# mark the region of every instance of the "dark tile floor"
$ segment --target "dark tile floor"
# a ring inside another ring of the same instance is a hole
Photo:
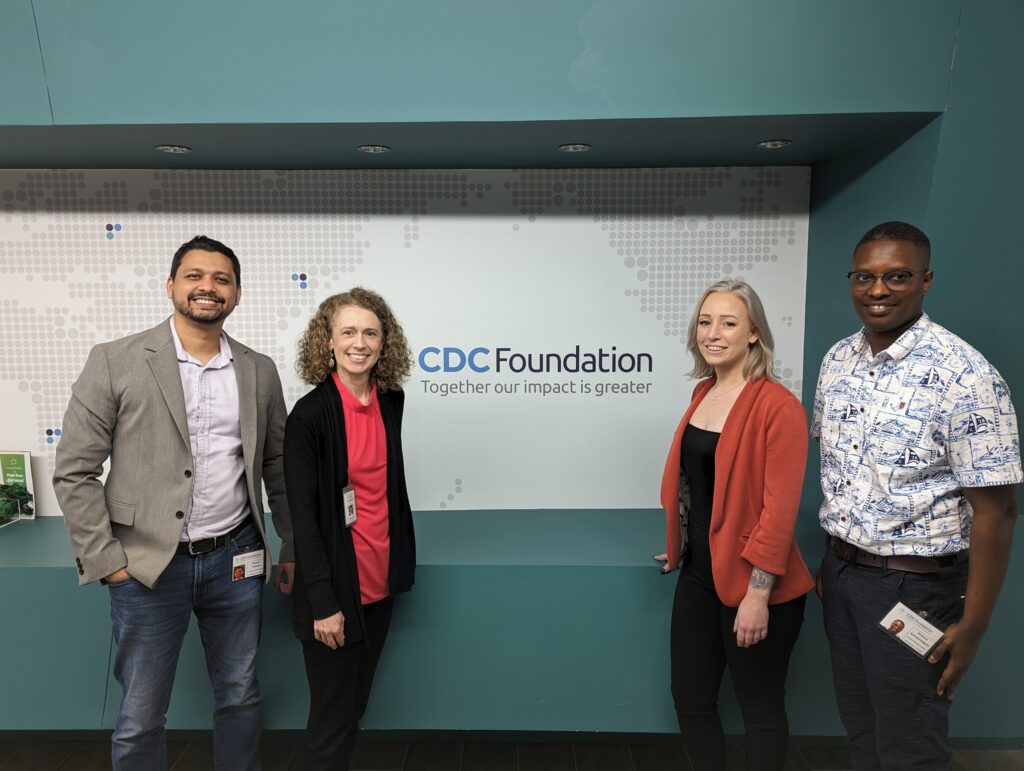
[[[532,735],[529,741],[397,741],[363,735],[357,747],[352,771],[688,771],[692,768],[679,744],[664,740],[639,743],[587,736],[576,742],[542,742]],[[0,771],[102,771],[110,768],[108,738],[100,733],[73,735],[4,732],[0,737]],[[796,737],[792,742],[786,771],[831,771],[850,768],[848,754],[840,740]],[[1024,747],[1011,749],[963,749],[955,751],[953,771],[1024,771]],[[212,749],[208,734],[174,734],[167,743],[171,771],[204,771],[212,768]],[[263,771],[288,771],[302,768],[296,732],[268,733],[261,742]],[[729,748],[728,771],[744,769],[744,758],[741,746],[733,741]]]

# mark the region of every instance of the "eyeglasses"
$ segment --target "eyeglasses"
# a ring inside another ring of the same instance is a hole
[[[863,271],[852,271],[846,274],[852,287],[865,289],[873,285],[880,278],[888,288],[895,290],[905,288],[910,282],[914,275],[927,273],[927,270],[918,271],[904,270],[895,270],[880,274]]]

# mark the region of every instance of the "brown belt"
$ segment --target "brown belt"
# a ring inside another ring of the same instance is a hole
[[[833,554],[845,561],[855,564],[884,569],[923,574],[935,573],[941,569],[967,560],[969,555],[966,549],[953,554],[934,557],[911,555],[882,556],[865,551],[854,545],[832,536],[828,536],[828,545]]]

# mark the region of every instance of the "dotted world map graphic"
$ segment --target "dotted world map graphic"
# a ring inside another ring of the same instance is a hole
[[[414,256],[441,227],[459,229],[479,218],[498,219],[502,239],[513,239],[548,220],[560,218],[598,230],[608,255],[614,255],[621,292],[637,315],[652,316],[683,353],[691,308],[708,284],[721,278],[748,278],[768,269],[791,273],[802,291],[805,271],[809,168],[595,169],[591,170],[201,171],[96,170],[0,171],[0,378],[6,417],[0,435],[2,449],[28,449],[45,464],[34,467],[45,514],[60,513],[45,501],[70,388],[94,344],[152,327],[171,312],[164,287],[173,250],[191,236],[203,232],[232,246],[242,260],[243,303],[226,325],[231,335],[272,357],[279,366],[289,406],[307,390],[294,373],[294,341],[323,297],[357,284],[367,268]],[[770,319],[777,339],[803,326],[803,304],[789,306]],[[431,509],[451,505],[471,481],[466,474],[450,473]],[[799,395],[801,363],[795,355],[777,357],[777,377]]]

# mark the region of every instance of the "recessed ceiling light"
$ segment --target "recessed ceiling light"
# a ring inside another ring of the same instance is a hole
[[[190,147],[181,145],[161,144],[154,146],[154,149],[161,152],[172,154],[181,154],[190,153],[193,149]]]
[[[577,153],[586,152],[591,149],[591,145],[584,143],[569,143],[565,144],[559,145],[557,149],[562,152],[571,153]]]
[[[379,144],[366,144],[356,147],[359,151],[370,154],[380,154],[390,152],[391,147]]]
[[[780,149],[789,145],[792,144],[792,140],[784,139],[773,139],[759,142],[756,147],[763,149],[770,150]]]

